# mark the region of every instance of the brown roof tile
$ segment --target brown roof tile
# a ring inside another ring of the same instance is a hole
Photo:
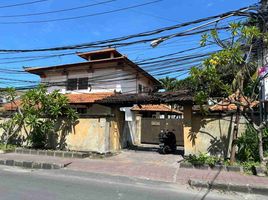
[[[19,106],[21,105],[21,101],[18,99],[16,100],[14,101],[16,102],[12,102],[3,104],[3,107],[5,111],[15,111],[18,107]]]
[[[209,108],[211,112],[212,111],[233,111],[237,109],[237,105],[234,103],[233,103],[235,100],[235,94],[231,95],[227,98],[223,100],[217,104],[214,105]],[[241,109],[241,110],[245,109],[242,107],[249,105],[247,104],[251,104],[248,106],[252,108],[255,107],[260,103],[257,101],[251,101],[249,98],[245,97],[240,97],[239,102],[242,104]]]
[[[98,100],[101,100],[108,97],[113,95],[115,93],[109,92],[111,93],[106,92],[108,93],[92,93],[74,94],[65,94],[65,97],[66,95],[68,99],[70,104],[88,103],[93,103]],[[21,105],[21,101],[19,99],[14,102],[16,103],[7,103],[3,105],[4,110],[9,111],[13,111],[17,109],[18,108],[16,107]]]
[[[91,93],[75,94],[66,94],[67,97],[69,101],[69,103],[73,104],[80,103],[93,103],[98,100],[101,100],[110,96],[114,95],[114,93],[110,92],[111,93],[108,92],[104,93]]]

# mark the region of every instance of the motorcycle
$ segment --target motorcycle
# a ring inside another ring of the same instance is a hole
[[[175,152],[177,147],[176,146],[176,137],[174,133],[174,132],[167,130],[161,130],[160,134],[159,135],[159,145],[160,151],[158,151],[162,154],[174,153]]]

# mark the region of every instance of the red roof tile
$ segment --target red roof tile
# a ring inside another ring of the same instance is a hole
[[[66,94],[67,97],[69,101],[69,103],[73,104],[82,103],[93,103],[98,100],[101,100],[107,97],[114,95],[114,93],[110,92],[111,93],[106,92],[108,93],[91,93],[75,94]]]
[[[21,105],[21,101],[18,99],[16,100],[14,101],[16,102],[9,103],[5,103],[3,106],[4,110],[7,111],[14,111],[18,108],[17,107]]]
[[[217,104],[210,107],[209,109],[212,111],[233,111],[237,109],[237,105],[234,103],[233,103],[235,100],[235,94],[234,94],[232,95],[231,95],[227,98],[223,100]],[[242,104],[241,109],[242,110],[243,110],[243,106],[247,106],[249,103],[251,108],[255,107],[260,103],[257,101],[251,101],[249,98],[245,97],[240,97],[239,102]]]
[[[114,93],[110,92],[111,93],[106,92],[108,93],[92,93],[74,94],[65,94],[65,97],[66,95],[68,99],[70,104],[88,103],[93,103],[98,100],[101,100],[107,97],[114,95]],[[4,109],[4,110],[9,111],[13,111],[17,109],[18,108],[16,107],[21,105],[21,101],[19,99],[14,102],[16,103],[7,103],[3,105]]]

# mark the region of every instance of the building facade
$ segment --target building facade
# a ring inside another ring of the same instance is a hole
[[[44,67],[26,68],[25,70],[30,73],[35,74],[40,76],[41,82],[48,86],[48,91],[58,90],[64,94],[96,93],[140,93],[156,91],[160,85],[158,81],[153,77],[126,57],[113,48],[112,48],[84,53],[77,53],[78,56],[86,60],[86,62],[75,63],[48,67]]]

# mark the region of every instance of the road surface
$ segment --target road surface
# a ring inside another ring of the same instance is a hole
[[[155,182],[148,180],[133,179],[125,177],[111,176],[96,174],[92,174],[61,169],[62,170],[30,170],[12,167],[0,166],[0,199],[3,200],[83,200],[119,200],[123,199],[130,200],[195,200],[203,199],[210,200],[222,200],[233,199],[237,200],[248,199],[265,199],[265,197],[257,196],[253,196],[245,194],[226,194],[213,191],[204,190],[200,191],[189,188],[187,186],[177,185],[173,185],[161,182]]]

